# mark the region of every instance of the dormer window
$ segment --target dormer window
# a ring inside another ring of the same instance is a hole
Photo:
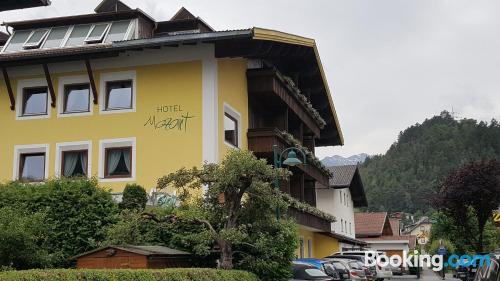
[[[46,37],[49,31],[48,29],[42,29],[40,30],[36,30],[32,31],[32,32],[26,41],[23,45],[23,49],[28,49],[39,48],[41,44]]]
[[[84,41],[85,43],[90,44],[97,43],[101,43],[103,40],[106,33],[109,28],[109,24],[107,23],[103,23],[105,24],[94,24],[90,30],[90,31]]]
[[[68,39],[65,46],[82,46],[87,36],[91,27],[91,25],[90,24],[86,24],[84,25],[76,25],[74,26]]]

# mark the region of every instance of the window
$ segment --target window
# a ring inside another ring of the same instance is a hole
[[[29,182],[39,182],[45,180],[48,176],[47,166],[48,162],[48,156],[49,146],[45,144],[41,145],[16,145],[14,148],[14,159],[13,180],[19,180]]]
[[[98,43],[102,42],[106,32],[109,28],[109,24],[108,23],[104,23],[102,24],[94,24],[90,30],[84,41],[86,44]]]
[[[22,95],[22,116],[27,116],[46,115],[48,108],[47,109],[48,103],[48,87],[33,87],[31,88],[24,88]]]
[[[21,31],[15,31],[7,45],[4,50],[5,52],[9,52],[22,50],[24,44],[30,35],[31,34],[31,30],[23,30]]]
[[[225,112],[224,119],[224,137],[226,142],[236,147],[238,147],[238,124],[237,120],[233,118],[233,117],[226,113]]]
[[[313,255],[312,250],[312,240],[310,239],[308,239],[308,258],[312,258]]]
[[[63,177],[87,176],[88,172],[87,170],[88,152],[87,150],[77,150],[73,151],[62,151],[62,165],[61,169]]]
[[[52,28],[52,29],[47,37],[47,38],[44,43],[42,48],[46,49],[47,48],[53,48],[60,47],[67,33],[68,29],[68,27],[55,27],[57,28]]]
[[[106,83],[106,99],[105,110],[109,110],[132,109],[132,80],[124,80],[122,81],[111,81]]]
[[[128,38],[125,37],[130,24],[130,21],[120,21],[118,22],[113,22],[107,36],[106,37],[105,42],[107,43],[111,42],[116,41],[126,40]]]
[[[339,191],[340,197],[339,195],[341,205],[342,203],[342,191]]]
[[[73,113],[90,112],[90,87],[88,83],[78,84],[65,85],[64,90],[63,113],[67,114],[68,113]]]
[[[137,85],[136,78],[136,71],[124,71],[122,72],[116,72],[102,73],[100,76],[100,87],[99,104],[100,114],[115,114],[131,112],[136,112],[136,101],[138,92],[136,89]]]
[[[350,221],[349,226],[349,233],[352,234],[352,226]]]
[[[224,142],[232,147],[240,147],[240,143],[241,135],[240,137],[241,129],[241,115],[233,108],[227,104],[224,104]]]
[[[104,182],[121,181],[131,181],[135,179],[135,172],[136,168],[135,161],[135,146],[136,142],[135,138],[128,138],[124,139],[120,139],[102,140],[100,143],[99,173],[100,180]]]
[[[25,49],[28,49],[39,48],[41,44],[47,35],[49,31],[48,29],[43,29],[39,30],[34,30],[26,41],[23,45],[24,50]]]
[[[21,154],[20,156],[19,176],[20,174],[19,180],[24,181],[34,182],[43,181],[45,177],[45,153],[27,153],[25,154]]]
[[[78,25],[74,26],[68,39],[65,45],[66,46],[78,46],[83,45],[91,27],[91,25],[90,24],[86,24],[84,25]]]
[[[341,232],[344,232],[344,223],[342,218],[341,221]]]

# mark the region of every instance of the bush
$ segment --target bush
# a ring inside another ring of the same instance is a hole
[[[73,281],[77,280],[112,281],[118,280],[123,281],[178,281],[217,281],[221,280],[228,281],[256,281],[259,279],[254,275],[248,272],[233,270],[222,270],[194,268],[186,268],[182,269],[146,270],[117,269],[115,270],[37,270],[0,272],[0,280],[26,281],[30,280],[42,281],[46,280],[55,281]]]
[[[121,209],[138,210],[143,210],[145,209],[148,198],[147,192],[145,190],[142,186],[135,184],[127,184],[123,192],[122,202],[119,204]]]
[[[47,235],[49,230],[44,222],[45,217],[43,213],[27,214],[22,210],[14,209],[10,207],[5,207],[0,209],[0,271],[12,269],[23,269],[35,267],[43,267],[50,266],[52,262],[47,250]]]
[[[41,212],[45,214],[44,222],[49,229],[46,242],[53,255],[57,257],[54,266],[68,266],[70,257],[97,247],[99,243],[106,238],[106,227],[114,223],[118,205],[113,201],[110,193],[98,187],[97,180],[79,179],[60,179],[38,184],[25,184],[16,182],[5,185],[0,185],[0,208],[7,206],[18,209],[24,210],[28,213],[36,213]]]

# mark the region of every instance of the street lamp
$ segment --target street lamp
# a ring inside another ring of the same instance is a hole
[[[287,148],[280,152],[277,145],[273,145],[274,167],[277,168],[282,168],[283,165],[289,166],[291,167],[303,164],[306,164],[306,158],[304,150],[300,148],[295,147],[291,147]],[[275,188],[279,191],[280,182],[278,177],[276,177],[274,182]],[[278,221],[280,217],[279,205],[276,209],[276,215]],[[297,157],[297,151],[302,156],[303,162]],[[285,161],[283,159],[286,152],[287,153]]]

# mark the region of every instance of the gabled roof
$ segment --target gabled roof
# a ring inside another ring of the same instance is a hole
[[[361,213],[359,212],[354,214],[355,222],[355,230],[356,238],[379,237],[384,235],[389,236],[394,236],[388,219],[387,212],[373,212]]]
[[[124,11],[131,10],[131,8],[119,0],[104,0],[93,10],[97,13],[107,12],[111,12]]]
[[[354,203],[354,207],[365,207],[368,205],[363,185],[359,171],[358,165],[345,165],[343,166],[333,166],[329,168],[333,175],[330,179],[329,183],[331,188],[338,189],[349,188]]]
[[[195,16],[184,7],[180,7],[182,8],[170,19],[171,21],[178,20],[194,19],[198,18]]]
[[[389,220],[393,233],[395,236],[399,236],[400,234],[400,221],[399,219],[395,219],[391,218]]]
[[[0,11],[4,11],[11,10],[28,8],[42,6],[47,6],[51,4],[50,0],[4,0],[0,1]]]
[[[78,255],[72,258],[75,259],[84,256],[90,255],[90,254],[109,249],[116,249],[133,253],[146,256],[187,256],[191,255],[190,253],[162,246],[147,246],[125,245],[121,245],[117,246],[111,245],[92,250]]]

